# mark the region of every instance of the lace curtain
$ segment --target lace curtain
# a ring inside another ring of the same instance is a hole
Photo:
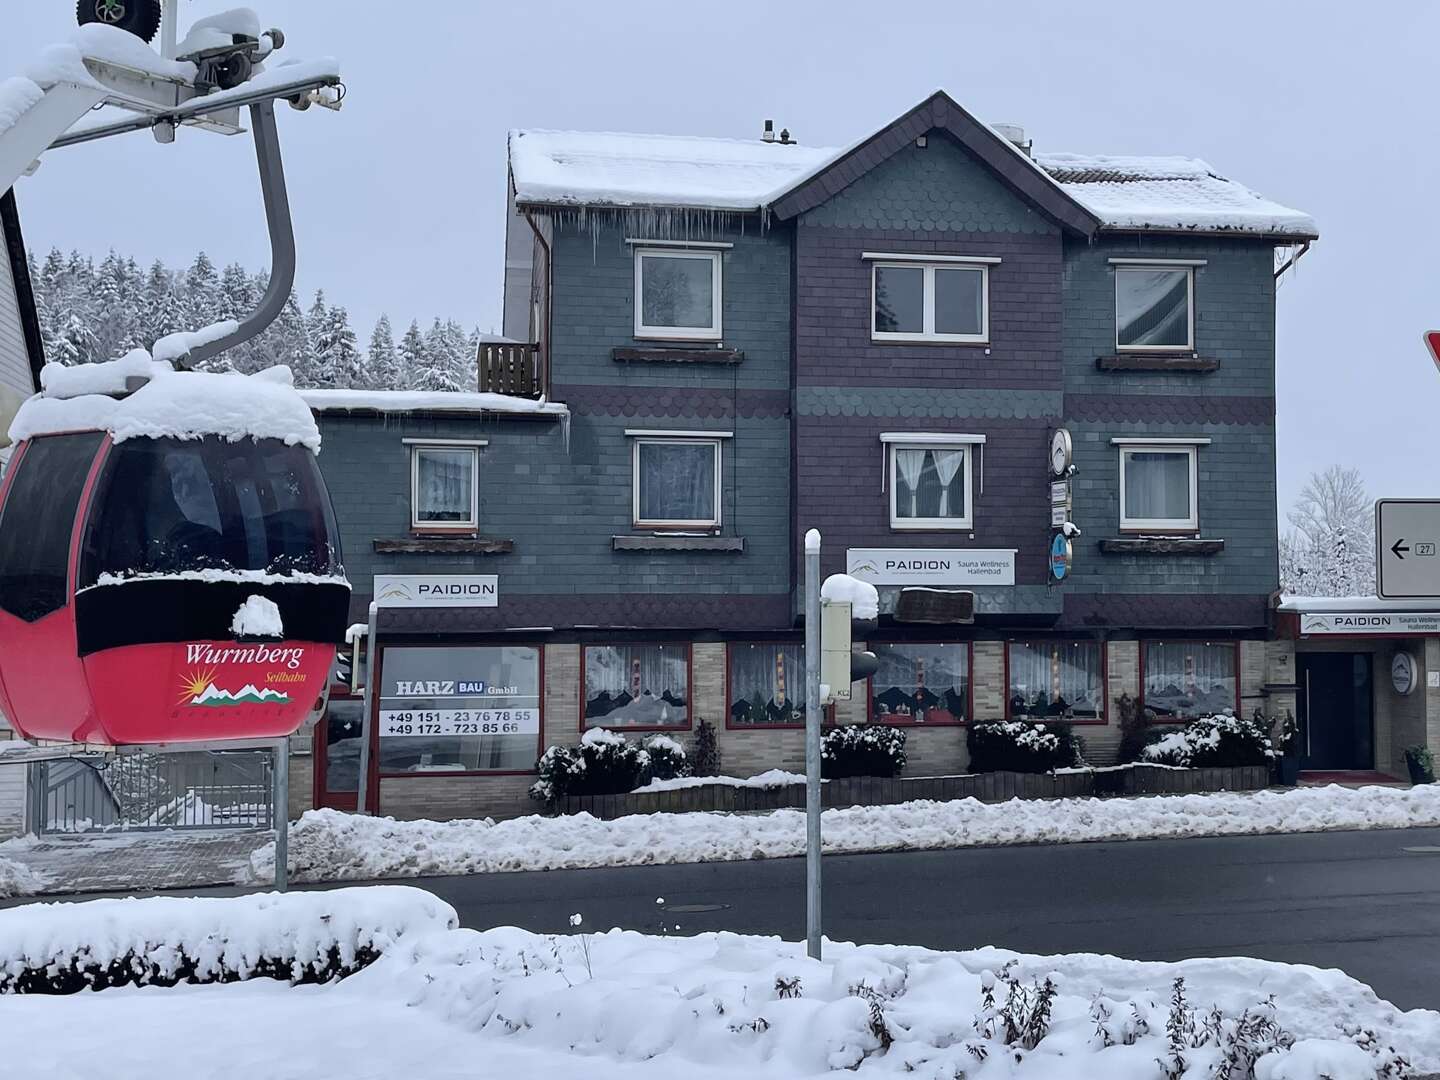
[[[683,645],[638,645],[634,646],[586,646],[585,651],[585,717],[588,725],[682,726],[687,722],[688,682],[688,648]]]
[[[1175,642],[1171,643],[1149,643],[1144,650],[1144,705],[1165,718],[1184,719],[1217,713],[1227,708],[1234,710],[1236,706],[1235,646],[1227,643]]]
[[[1011,716],[1018,719],[1069,718],[1095,718],[1103,714],[1104,698],[1101,644],[1090,642],[1016,642],[1009,645],[1009,699]]]
[[[461,522],[470,520],[471,506],[471,489],[474,454],[467,450],[446,451],[417,449],[417,520],[423,522]]]
[[[705,522],[715,519],[715,445],[709,442],[675,443],[642,442],[639,446],[640,502],[640,520],[645,521],[682,521]]]
[[[1127,451],[1125,478],[1125,517],[1137,520],[1187,520],[1190,516],[1190,477],[1189,454],[1185,452]]]

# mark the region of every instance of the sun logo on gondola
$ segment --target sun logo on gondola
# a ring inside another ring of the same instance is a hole
[[[207,670],[197,669],[188,674],[182,676],[182,691],[178,700],[178,704],[190,704],[212,684],[216,671],[215,667]]]

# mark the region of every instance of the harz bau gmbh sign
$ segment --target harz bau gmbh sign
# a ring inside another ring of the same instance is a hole
[[[494,575],[376,575],[374,581],[374,597],[377,607],[496,607],[498,602],[498,578]]]
[[[1403,635],[1440,633],[1440,612],[1333,613],[1320,613],[1309,612],[1301,614],[1301,635]]]
[[[847,549],[847,574],[878,586],[936,585],[947,586],[1014,586],[1015,549],[903,549]]]

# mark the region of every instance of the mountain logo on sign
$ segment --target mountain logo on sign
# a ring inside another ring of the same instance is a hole
[[[240,704],[286,704],[291,700],[288,694],[267,688],[263,690],[248,682],[236,692],[218,687],[213,680],[215,673],[214,668],[207,671],[196,671],[182,678],[182,692],[178,704],[202,707],[222,707]]]

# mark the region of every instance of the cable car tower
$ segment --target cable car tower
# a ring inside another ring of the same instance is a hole
[[[252,392],[268,414],[314,423],[284,375],[201,374],[189,368],[261,333],[283,309],[294,283],[295,245],[275,115],[276,102],[338,109],[345,93],[334,59],[269,66],[286,41],[279,30],[263,30],[245,8],[196,21],[178,43],[174,0],[78,0],[79,29],[71,42],[49,47],[21,77],[0,81],[0,194],[53,150],[147,129],[162,144],[175,143],[180,127],[234,136],[245,133],[243,109],[254,141],[271,250],[269,284],[255,311],[232,323],[166,339],[153,352],[104,364],[34,374],[36,396],[19,406],[19,445],[0,487],[0,700],[12,725],[37,745],[0,755],[1,764],[152,750],[270,747],[276,751],[277,884],[283,887],[288,737],[323,710],[337,646],[344,636],[349,594],[328,496],[310,445],[297,445],[291,429],[206,427],[207,401]],[[72,496],[51,530],[17,534],[14,522],[65,497],[67,482]],[[201,417],[185,430],[145,430],[143,417],[176,413],[177,404]],[[0,431],[11,426],[16,410],[0,397]],[[159,31],[159,52],[146,43]]]

